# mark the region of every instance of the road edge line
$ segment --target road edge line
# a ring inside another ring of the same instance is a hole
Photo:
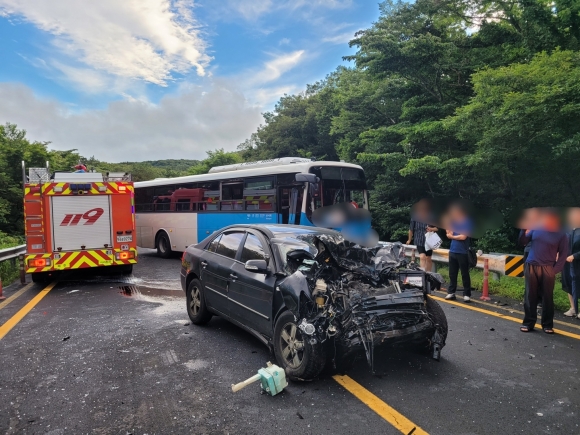
[[[436,296],[431,295],[432,298],[445,303],[456,306],[466,309],[482,313],[514,322],[521,324],[523,319],[517,318],[488,310],[482,308],[470,306],[467,304],[449,300]],[[580,334],[576,334],[561,330],[557,329],[554,329],[555,334],[562,335],[579,340],[580,340]],[[536,324],[535,327],[541,330],[542,326],[540,324]]]
[[[34,283],[29,283],[2,302],[0,304],[0,310],[4,308],[32,287]]]
[[[37,295],[0,327],[0,340],[2,340],[10,330],[20,322],[57,284],[57,280],[40,291]]]
[[[515,308],[510,308],[512,307],[507,308],[504,306],[497,305],[472,298],[470,302],[471,304],[478,305],[487,306],[491,308],[514,313],[521,314],[523,317],[524,312]],[[553,323],[576,329],[580,329],[580,325],[578,325],[560,320],[555,318]],[[443,298],[447,293],[443,291],[437,291],[440,295],[438,296]]]
[[[428,435],[428,433],[408,419],[361,385],[346,375],[334,375],[333,379],[344,388],[399,431],[406,435]]]

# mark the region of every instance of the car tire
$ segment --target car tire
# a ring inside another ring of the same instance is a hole
[[[431,317],[434,322],[438,327],[439,334],[440,334],[443,340],[443,343],[445,343],[448,332],[448,324],[446,316],[440,304],[432,298],[426,295],[426,308],[427,312]]]
[[[208,310],[205,301],[203,290],[201,283],[198,279],[194,279],[189,284],[186,293],[187,312],[192,324],[201,325],[208,323],[211,319],[212,315]]]
[[[161,232],[156,239],[156,243],[157,253],[159,257],[166,259],[170,258],[172,251],[170,241],[168,236],[165,232]]]
[[[278,363],[285,371],[289,379],[305,381],[312,380],[320,374],[325,366],[326,358],[324,347],[321,343],[311,344],[306,335],[301,332],[297,325],[293,313],[286,311],[281,314],[276,323],[274,333],[274,352]]]

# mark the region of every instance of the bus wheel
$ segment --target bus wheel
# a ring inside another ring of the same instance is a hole
[[[169,238],[165,232],[163,232],[158,235],[156,243],[157,250],[157,254],[162,258],[166,259],[170,257],[172,252]]]

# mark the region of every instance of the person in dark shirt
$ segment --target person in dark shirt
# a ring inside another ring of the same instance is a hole
[[[542,296],[542,308],[541,323],[543,331],[549,334],[553,334],[553,322],[554,312],[553,293],[555,282],[555,275],[562,271],[568,255],[568,239],[565,233],[557,230],[559,225],[554,221],[559,219],[556,213],[552,211],[547,211],[547,224],[538,229],[526,229],[519,241],[523,246],[532,241],[531,249],[525,263],[525,284],[524,307],[525,314],[520,331],[529,332],[534,329],[537,319],[538,296]]]
[[[449,273],[450,283],[447,289],[448,293],[444,299],[451,300],[456,300],[457,281],[459,272],[461,272],[463,288],[463,298],[464,302],[471,302],[471,283],[469,269],[468,251],[470,244],[469,237],[473,230],[471,221],[461,204],[457,203],[452,205],[449,210],[448,218],[449,222],[446,226],[447,230],[446,232],[447,238],[451,240],[449,252]]]
[[[409,228],[407,244],[408,246],[412,242],[416,245],[419,255],[421,268],[429,272],[432,272],[432,250],[426,250],[425,245],[426,233],[431,232],[437,232],[438,228],[432,225],[425,223],[431,221],[430,210],[430,203],[424,199],[419,201],[412,207],[411,214],[411,220]]]
[[[566,261],[562,275],[562,280],[563,288],[568,294],[571,309],[563,314],[568,317],[578,317],[580,320],[580,315],[578,309],[578,301],[580,290],[580,208],[575,207],[570,209],[568,213],[568,226],[570,229],[568,233],[569,252]]]
[[[419,255],[421,268],[429,272],[432,272],[432,258],[433,250],[425,250],[425,240],[427,232],[436,232],[439,228],[424,223],[413,220],[411,220],[409,230],[407,244],[410,244],[412,240],[415,246],[416,245]]]

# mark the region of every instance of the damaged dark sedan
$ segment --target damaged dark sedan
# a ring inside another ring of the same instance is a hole
[[[440,288],[441,278],[437,274],[427,273],[402,258],[402,244],[382,244],[373,248],[364,248],[347,241],[336,231],[318,228],[286,225],[238,225],[225,228],[196,245],[188,247],[182,258],[181,282],[187,297],[187,312],[192,322],[199,325],[207,323],[213,315],[219,315],[251,333],[272,349],[279,364],[291,379],[309,380],[315,378],[326,367],[341,371],[348,367],[357,355],[364,355],[374,371],[374,349],[379,346],[412,346],[423,350],[438,361],[448,330],[445,314],[437,302],[429,296],[431,289]]]

